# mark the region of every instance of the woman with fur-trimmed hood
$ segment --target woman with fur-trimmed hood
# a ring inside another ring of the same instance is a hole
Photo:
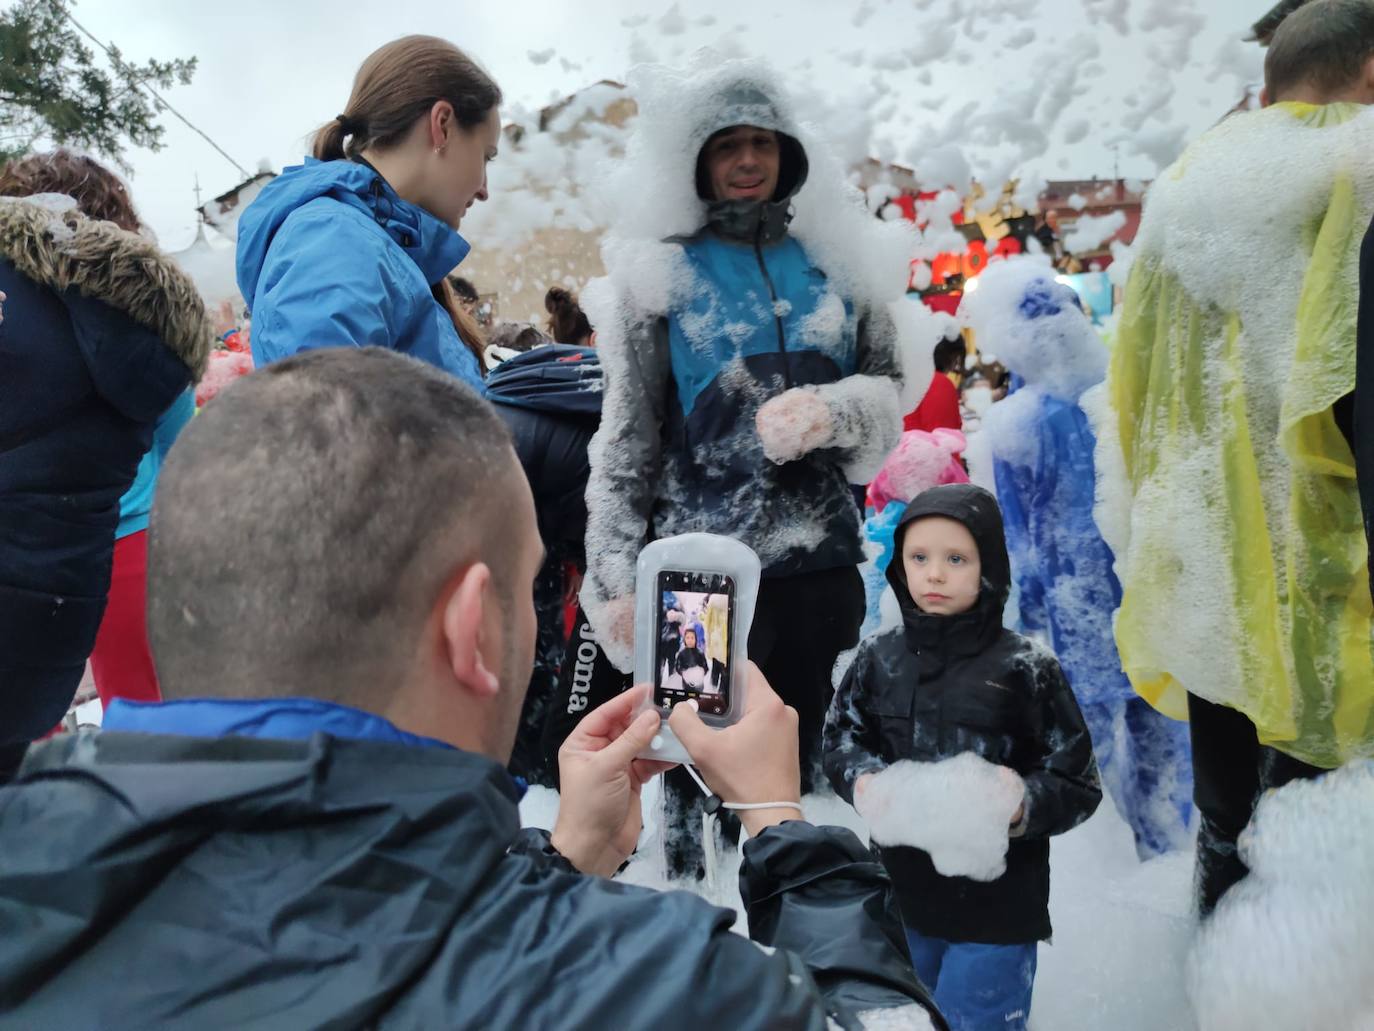
[[[190,280],[137,231],[138,223],[122,183],[95,161],[60,151],[15,162],[0,172],[0,290],[5,296],[0,332],[0,780],[28,743],[59,722],[79,683],[105,608],[121,497],[132,484],[159,417],[204,371],[212,335],[202,302]]]

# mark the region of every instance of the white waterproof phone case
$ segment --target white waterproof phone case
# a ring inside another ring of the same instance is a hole
[[[673,705],[695,699],[701,719],[710,726],[725,727],[739,721],[744,711],[747,676],[747,641],[754,615],[761,572],[760,561],[752,549],[738,541],[718,535],[699,533],[661,539],[650,544],[639,554],[636,579],[635,682],[652,684],[647,704],[657,707],[665,722],[644,757],[673,762],[691,761],[666,724]]]

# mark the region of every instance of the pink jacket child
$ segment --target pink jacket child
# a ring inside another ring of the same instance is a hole
[[[888,502],[908,502],[918,493],[933,486],[969,482],[968,474],[958,457],[968,445],[963,433],[955,429],[940,428],[933,431],[913,430],[905,432],[869,488],[868,499],[876,512],[881,512]]]

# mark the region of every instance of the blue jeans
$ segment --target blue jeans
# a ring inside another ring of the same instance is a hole
[[[1025,1031],[1030,1011],[1033,983],[1037,965],[1037,943],[1006,945],[949,942],[924,936],[908,927],[905,932],[915,971],[932,994],[936,1004],[954,1031]]]

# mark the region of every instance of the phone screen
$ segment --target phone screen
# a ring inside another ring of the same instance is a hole
[[[730,708],[731,660],[731,634],[734,623],[736,587],[733,578],[724,574],[668,570],[658,573],[658,630],[655,683],[655,705],[666,710],[687,699],[696,699],[701,713],[723,716]]]

